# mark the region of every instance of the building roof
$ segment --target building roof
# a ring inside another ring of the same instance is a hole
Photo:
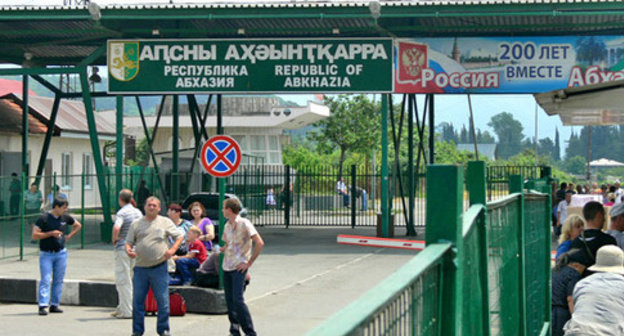
[[[10,93],[17,92],[22,92],[23,88],[22,87],[22,82],[17,80],[12,80],[8,79],[0,78],[0,96],[3,96]],[[29,96],[36,96],[36,93],[30,89],[29,90]]]
[[[281,106],[272,108],[269,114],[231,116],[223,117],[223,127],[254,128],[268,128],[297,129],[314,123],[322,119],[329,117],[330,112],[328,107],[318,102],[309,101],[307,105],[302,107],[285,107]],[[142,127],[141,117],[124,117],[124,127]],[[169,128],[173,127],[173,122],[172,115],[162,115],[158,126],[164,128]],[[192,128],[192,123],[190,118],[187,113],[187,116],[180,115],[179,124],[179,128]],[[207,119],[205,128],[216,128],[216,118],[212,116]],[[145,118],[146,124],[152,127],[155,123],[157,116],[153,115]],[[106,115],[110,120],[114,115],[115,111],[105,111]],[[224,110],[224,116],[228,114]]]
[[[485,155],[488,159],[492,160],[496,160],[496,144],[486,144],[478,143],[477,146],[480,155]],[[457,144],[456,146],[457,150],[462,151],[470,151],[468,152],[474,153],[474,144]]]
[[[0,132],[13,133],[22,133],[22,107],[10,99],[0,99]],[[42,134],[47,132],[47,127],[45,123],[37,119],[33,114],[29,114],[28,122],[29,124],[29,134]]]
[[[601,83],[567,88],[536,94],[534,94],[535,99],[548,115],[558,115],[564,125],[620,125],[624,124],[624,107],[622,103],[622,99],[624,92],[624,80],[614,80]]]
[[[87,134],[89,133],[84,106],[82,100],[72,100],[62,99],[60,103],[55,125],[62,136],[64,132],[79,133]],[[51,114],[54,98],[35,96],[29,97],[29,112],[38,120],[47,124]],[[95,116],[96,127],[99,135],[116,135],[115,126],[101,116],[96,111]],[[21,107],[22,101],[21,94],[12,93],[7,95],[0,97],[0,101],[6,100],[11,101],[19,108],[19,114],[21,117]]]
[[[190,4],[108,5],[99,7],[92,2],[96,15],[92,17],[87,7],[37,6],[0,6],[0,36],[4,48],[0,48],[0,62],[23,64],[26,52],[32,55],[32,63],[43,65],[77,64],[105,44],[106,39],[189,38],[290,38],[365,37],[431,37],[559,35],[621,34],[624,24],[621,2],[608,0],[514,0],[442,1],[438,0],[396,1],[389,0],[371,1],[204,1]],[[106,58],[102,56],[93,62],[102,65],[106,63]],[[380,12],[373,18],[372,10],[378,3]]]

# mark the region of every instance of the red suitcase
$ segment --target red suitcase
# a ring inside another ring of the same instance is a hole
[[[175,292],[171,292],[169,298],[170,316],[184,316],[186,312],[186,304],[184,299],[179,293]],[[153,292],[150,286],[146,299],[145,304],[145,311],[146,315],[151,312],[151,315],[155,315],[157,313],[158,309],[157,301],[155,300]]]
[[[171,292],[169,297],[170,315],[171,316],[184,316],[186,312],[186,304],[184,299],[179,293],[175,292]]]
[[[157,301],[156,301],[152,290],[150,286],[145,302],[145,312],[146,314],[150,313],[153,315],[157,314],[158,308]]]

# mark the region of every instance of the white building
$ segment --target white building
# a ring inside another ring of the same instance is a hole
[[[54,173],[57,174],[56,184],[60,186],[63,193],[67,194],[71,208],[80,206],[82,186],[81,176],[83,172],[86,176],[84,185],[85,195],[85,207],[99,206],[100,200],[92,151],[83,100],[69,100],[63,99],[60,103],[53,134],[44,168],[42,190],[43,194],[47,196],[54,181]],[[21,174],[22,168],[22,101],[21,94],[11,93],[0,96],[0,173],[7,181],[1,184],[3,194],[8,196],[8,180],[13,172]],[[29,94],[29,118],[28,153],[29,175],[34,177],[42,150],[54,99]],[[115,140],[115,126],[96,113],[95,117],[101,154],[106,140]],[[29,184],[34,181],[31,177]]]
[[[298,129],[314,123],[329,116],[329,108],[321,103],[309,100],[306,106],[281,105],[279,97],[271,96],[225,96],[222,100],[223,121],[224,133],[235,138],[241,147],[243,154],[242,164],[282,165],[282,147],[289,142],[289,137],[284,135],[284,130]],[[171,114],[171,99],[167,98],[153,145],[153,149],[163,172],[168,171],[171,166],[170,160],[172,147],[173,121]],[[195,141],[188,106],[184,104],[179,104],[179,168],[181,172],[189,170],[195,147]],[[137,142],[144,137],[144,131],[140,117],[124,117],[124,134],[136,137]],[[211,106],[205,125],[208,136],[216,135],[216,111],[215,106]],[[157,116],[153,115],[145,118],[147,127],[152,128],[155,124]],[[204,111],[205,105],[199,105],[200,111]],[[110,121],[114,111],[108,112]]]

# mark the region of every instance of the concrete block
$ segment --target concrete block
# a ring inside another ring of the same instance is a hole
[[[186,286],[176,287],[178,286],[169,288],[175,288],[180,295],[185,299],[187,307],[187,312],[192,313],[219,314],[223,314],[227,313],[227,307],[225,299],[224,291],[215,289]]]
[[[76,280],[64,280],[62,297],[61,298],[61,304],[66,305],[80,305],[80,294],[79,289],[80,285],[80,281]]]
[[[81,282],[79,286],[79,291],[80,305],[89,306],[116,307],[118,304],[118,298],[114,282]]]
[[[37,303],[37,293],[38,283],[36,280],[26,279],[22,279],[0,278],[0,301],[5,302]]]

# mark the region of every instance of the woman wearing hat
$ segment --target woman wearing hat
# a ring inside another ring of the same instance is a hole
[[[565,336],[612,335],[624,335],[624,289],[624,252],[618,247],[614,245],[606,245],[597,250],[596,263],[588,269],[596,273],[585,278],[577,283],[573,292],[573,311],[572,318],[564,325]]]

